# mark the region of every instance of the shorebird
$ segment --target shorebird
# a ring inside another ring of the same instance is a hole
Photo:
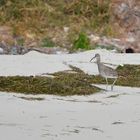
[[[118,77],[118,73],[113,69],[103,64],[100,59],[100,55],[99,54],[95,54],[95,55],[90,61],[90,62],[94,59],[96,58],[97,62],[96,60],[97,63],[99,74],[106,79],[106,89],[107,91],[108,83],[108,78],[115,79],[111,86],[111,90],[113,90],[113,87],[115,83],[116,82]]]

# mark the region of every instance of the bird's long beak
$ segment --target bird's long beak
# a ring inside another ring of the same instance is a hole
[[[95,59],[95,55],[90,61],[91,63],[93,59]]]

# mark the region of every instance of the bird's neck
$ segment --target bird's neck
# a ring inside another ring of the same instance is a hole
[[[99,57],[97,60],[97,64],[100,64],[101,62]]]
[[[99,72],[101,71],[100,66],[101,62],[99,61],[101,60],[97,61],[97,64]]]

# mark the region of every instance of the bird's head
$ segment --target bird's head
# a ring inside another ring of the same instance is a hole
[[[90,60],[90,62],[94,59],[96,58],[97,61],[100,61],[100,54],[96,53],[98,54],[94,54],[96,55]]]

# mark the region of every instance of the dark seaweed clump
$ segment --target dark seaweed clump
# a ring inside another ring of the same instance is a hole
[[[80,70],[77,68],[73,67],[73,69],[74,73],[69,73],[65,71],[56,73],[53,74],[54,78],[49,77],[37,76],[32,76],[28,77],[22,76],[18,76],[0,77],[0,91],[15,92],[19,93],[32,94],[44,94],[63,95],[63,96],[70,95],[88,95],[99,91],[99,89],[91,85],[92,83],[91,78],[89,75],[85,74]]]
[[[100,90],[102,90],[91,85],[95,83],[98,84],[106,84],[105,79],[100,76],[94,76],[86,74],[84,72],[77,68],[71,66],[72,70],[73,71],[68,71],[58,72],[50,75],[55,76],[52,78],[53,77],[37,76],[31,76],[27,77],[23,76],[16,76],[0,77],[0,91],[14,92],[18,93],[33,94],[45,94],[60,95],[64,96],[73,95],[87,95],[99,92]],[[117,69],[119,76],[119,77],[115,85],[127,86],[136,87],[140,87],[140,65],[127,65],[123,66],[119,66]],[[113,81],[114,80],[109,79],[109,80],[110,85]]]

